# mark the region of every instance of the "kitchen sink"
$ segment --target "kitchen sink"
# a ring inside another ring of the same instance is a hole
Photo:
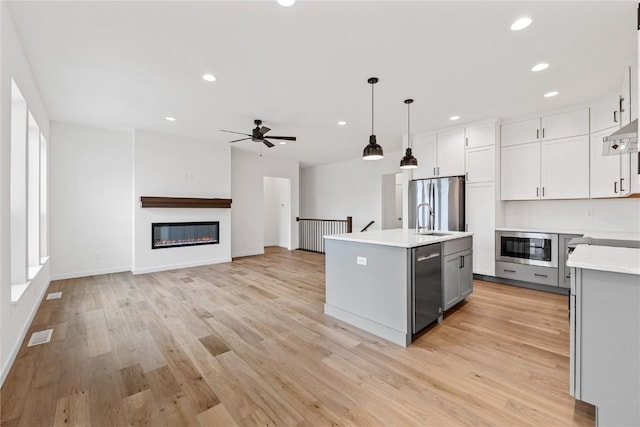
[[[417,233],[417,234],[424,235],[428,235],[437,237],[448,236],[452,235],[452,233],[443,232],[437,231],[422,231]]]

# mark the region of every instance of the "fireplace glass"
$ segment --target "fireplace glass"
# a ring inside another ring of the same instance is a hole
[[[219,221],[214,222],[190,222],[168,223],[152,223],[152,249],[213,244],[219,243]]]

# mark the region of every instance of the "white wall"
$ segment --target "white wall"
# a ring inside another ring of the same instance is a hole
[[[134,229],[134,246],[133,269],[134,274],[231,261],[231,214],[228,208],[209,209],[177,208],[141,208],[140,196],[223,198],[230,198],[230,149],[228,145],[136,130],[134,140]],[[156,222],[185,222],[187,221],[219,221],[219,244],[157,249],[151,250],[151,223]]]
[[[88,276],[119,271],[131,270],[133,213],[133,134],[104,130],[56,122],[51,123],[50,149],[51,269],[53,279]]]
[[[630,199],[602,199],[568,200],[503,201],[503,218],[505,227],[519,228],[517,227],[557,230],[582,231],[587,234],[592,231],[640,233],[640,198]]]
[[[231,149],[231,189],[233,201],[232,206],[232,243],[231,252],[233,257],[253,255],[264,253],[263,179],[265,176],[287,178],[291,180],[291,193],[292,197],[290,206],[291,218],[289,226],[291,230],[291,249],[298,249],[298,224],[294,219],[299,216],[299,196],[300,192],[299,179],[299,165],[298,161],[282,158],[270,157],[268,152],[261,157],[253,153],[245,152],[238,149]]]
[[[329,219],[344,219],[348,216],[353,216],[353,231],[359,231],[372,220],[376,221],[369,229],[381,229],[382,221],[382,175],[400,173],[399,163],[402,156],[400,151],[386,152],[383,159],[376,161],[366,161],[361,158],[302,169],[300,173],[300,209],[302,217]]]
[[[49,282],[49,262],[45,263],[40,271],[34,278],[26,291],[16,303],[11,303],[10,236],[10,140],[11,80],[13,78],[25,97],[29,108],[40,127],[42,133],[49,141],[49,118],[41,99],[27,59],[18,37],[7,7],[7,2],[0,2],[0,238],[0,363],[1,375],[0,382],[4,381]]]
[[[290,180],[286,178],[264,177],[263,193],[264,205],[264,246],[279,246],[291,249],[290,239],[291,231],[290,186]]]

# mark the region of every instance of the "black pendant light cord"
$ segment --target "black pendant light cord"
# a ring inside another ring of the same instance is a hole
[[[411,143],[410,124],[410,107],[411,103],[407,103],[408,109],[408,127],[407,140],[408,148],[410,149],[412,148]]]
[[[374,129],[374,84],[376,83],[371,83],[372,91],[372,130],[371,135],[373,135],[375,134]]]

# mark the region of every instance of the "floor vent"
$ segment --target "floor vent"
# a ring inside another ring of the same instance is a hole
[[[60,299],[62,295],[62,292],[54,292],[48,294],[46,300]]]
[[[38,345],[50,342],[53,332],[53,328],[33,333],[28,343],[27,347]]]

